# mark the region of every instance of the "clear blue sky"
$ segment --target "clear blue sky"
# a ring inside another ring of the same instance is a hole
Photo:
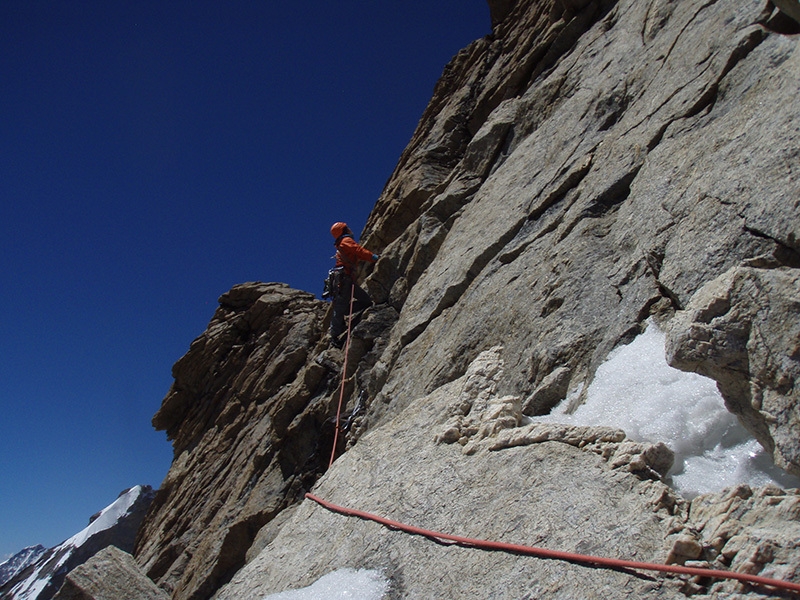
[[[491,31],[486,0],[238,1],[123,1],[4,0],[0,4],[0,315],[0,560],[30,544],[55,545],[85,527],[91,514],[113,501],[122,489],[138,484],[160,485],[172,458],[171,444],[149,424],[171,384],[171,366],[206,327],[221,293],[244,281],[280,281],[319,295],[332,252],[329,224],[343,219],[359,232],[426,106],[443,67],[457,51]]]

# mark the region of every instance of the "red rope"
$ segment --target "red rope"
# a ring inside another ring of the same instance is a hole
[[[401,523],[367,512],[336,505],[307,492],[306,497],[316,502],[328,510],[348,516],[352,516],[373,521],[393,529],[442,541],[446,541],[469,547],[487,550],[497,550],[539,557],[613,568],[628,568],[724,579],[732,579],[744,582],[800,592],[800,584],[750,574],[711,569],[614,559],[593,556],[514,544],[463,537],[429,530]]]
[[[337,410],[335,425],[335,429],[333,445],[328,468],[330,468],[334,462],[340,427],[341,410],[343,405],[344,392],[347,369],[348,358],[351,333],[351,325],[354,297],[355,282],[351,281],[351,291],[348,316],[347,320],[348,322],[346,340],[344,348],[344,358],[339,400]]]

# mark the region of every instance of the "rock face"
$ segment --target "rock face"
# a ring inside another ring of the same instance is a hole
[[[469,398],[494,404],[493,388],[503,367],[497,350],[480,355],[463,377],[410,404],[400,416],[368,434],[339,460],[314,492],[329,501],[440,532],[590,553],[608,552],[614,555],[635,555],[647,561],[665,558],[663,522],[670,519],[662,494],[672,498],[665,485],[635,476],[626,467],[612,468],[603,457],[605,447],[621,443],[624,434],[606,430],[605,437],[591,432],[572,432],[576,444],[545,440],[494,450],[485,446],[473,453],[462,453],[460,445],[438,443],[438,433],[447,427],[453,408]],[[332,569],[355,565],[382,570],[392,580],[392,598],[523,598],[580,598],[593,588],[599,597],[638,598],[649,597],[680,598],[678,585],[634,577],[613,571],[586,572],[585,568],[556,561],[546,561],[500,553],[486,553],[456,546],[438,546],[434,541],[386,529],[374,523],[342,517],[306,501],[273,541],[217,595],[218,600],[263,597],[270,593],[308,585]],[[486,430],[484,440],[496,438]],[[514,425],[499,425],[498,432]],[[484,412],[484,424],[492,419]]]
[[[220,298],[220,305],[206,332],[193,342],[189,351],[173,368],[175,383],[152,422],[156,428],[165,430],[174,444],[175,458],[137,540],[135,555],[149,577],[177,598],[207,598],[245,563],[246,555],[260,530],[288,507],[297,502],[327,467],[330,456],[342,353],[320,341],[327,330],[326,304],[305,293],[281,284],[250,283],[237,286]],[[358,360],[375,346],[375,336],[392,321],[392,309],[376,310],[359,325],[359,341],[351,346],[351,365],[368,365],[370,359]]]
[[[555,4],[549,10],[520,1],[491,41],[482,39],[470,51],[485,47],[485,86],[526,77],[526,91],[499,89],[490,95],[497,100],[480,127],[462,118],[461,127],[477,129],[463,148],[461,158],[420,206],[419,215],[396,239],[386,235],[396,220],[397,185],[408,180],[405,172],[397,173],[371,215],[366,232],[368,245],[386,244],[370,289],[377,298],[384,289],[401,310],[388,349],[380,359],[380,400],[392,410],[403,407],[396,397],[413,398],[459,376],[478,352],[493,344],[503,344],[512,362],[501,385],[506,392],[521,396],[531,412],[546,412],[548,406],[529,402],[548,376],[560,368],[561,391],[588,381],[609,350],[637,332],[647,313],[684,307],[698,287],[746,260],[762,256],[764,265],[792,264],[798,245],[796,150],[796,41],[768,35],[752,23],[758,13],[734,4],[628,2],[582,9],[600,21],[574,41],[581,16],[566,22]],[[454,94],[428,126],[432,133],[405,152],[422,162],[436,141],[450,149],[456,142],[435,130],[458,123],[459,114],[472,115]],[[513,57],[536,28],[530,21],[539,16],[528,62]],[[550,41],[571,32],[574,43]],[[778,114],[763,110],[765,105],[787,107]],[[512,66],[523,72],[496,73]],[[403,375],[412,364],[415,378]]]
[[[175,458],[138,538],[136,556],[148,575],[176,597],[207,597],[244,563],[246,552],[259,530],[285,508],[298,500],[323,470],[325,449],[319,447],[320,433],[328,416],[328,405],[308,405],[318,391],[328,392],[335,375],[331,368],[313,361],[312,351],[323,333],[324,305],[309,294],[280,285],[246,284],[236,287],[220,298],[220,306],[206,332],[193,342],[188,353],[172,368],[175,382],[152,424],[165,430],[174,443]]]
[[[772,452],[775,463],[791,473],[800,474],[800,447],[797,436],[800,426],[800,343],[800,269],[760,269],[748,267],[735,267],[706,285],[693,296],[686,309],[672,320],[667,351],[673,365],[679,368],[698,372],[716,380],[730,410],[737,415],[764,447]]]
[[[797,576],[800,526],[800,495],[771,487],[754,493],[745,485],[722,494],[703,495],[689,505],[657,479],[671,461],[671,452],[663,447],[633,443],[620,430],[539,424],[536,432],[498,416],[493,407],[510,404],[493,393],[504,368],[498,348],[480,354],[464,376],[411,403],[400,416],[364,436],[323,478],[314,492],[329,501],[434,531],[608,557],[631,557],[644,562],[692,563],[787,578]],[[215,596],[219,600],[263,597],[268,594],[309,585],[333,569],[349,567],[381,569],[392,583],[391,598],[680,598],[705,591],[693,582],[636,576],[624,571],[589,569],[569,563],[447,545],[391,530],[371,522],[337,515],[307,500],[299,507],[274,540]],[[486,426],[475,431],[483,443],[464,453],[474,439],[448,445],[439,432],[449,431],[453,410],[459,412],[470,399],[474,410],[468,412]],[[738,589],[730,583],[716,583],[708,594],[727,594]]]
[[[526,424],[526,417],[547,413],[566,397],[580,404],[596,370],[612,349],[633,339],[650,316],[669,324],[672,364],[715,377],[728,404],[784,468],[796,472],[800,450],[797,409],[800,241],[800,184],[798,178],[800,60],[797,39],[760,26],[773,10],[732,0],[491,0],[493,33],[460,52],[446,68],[420,123],[369,218],[361,239],[382,256],[364,280],[376,304],[355,328],[344,386],[346,416],[363,397],[368,406],[341,438],[338,461],[327,471],[343,356],[324,342],[326,304],[279,284],[242,284],[224,295],[211,324],[174,368],[175,383],[152,423],[174,440],[175,460],[138,537],[135,559],[172,598],[206,599],[227,582],[219,598],[249,597],[304,585],[338,567],[385,568],[398,597],[679,597],[684,594],[760,594],[731,584],[646,577],[443,546],[334,515],[299,499],[313,486],[327,499],[443,531],[612,556],[676,562],[697,561],[797,580],[800,562],[795,546],[798,496],[792,491],[735,489],[686,503],[659,481],[672,459],[664,444],[641,444],[612,429]]]

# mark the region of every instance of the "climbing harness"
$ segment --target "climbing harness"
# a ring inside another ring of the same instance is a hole
[[[344,349],[344,357],[342,373],[339,399],[336,416],[335,424],[334,439],[328,468],[330,468],[334,462],[340,428],[341,412],[343,404],[344,393],[347,370],[348,357],[351,333],[351,326],[355,287],[355,283],[351,278],[351,285],[349,306],[349,310],[347,318],[348,325]]]

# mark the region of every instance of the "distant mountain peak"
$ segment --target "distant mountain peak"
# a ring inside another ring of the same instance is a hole
[[[67,573],[83,563],[105,547],[113,545],[128,552],[132,550],[137,531],[155,495],[153,487],[138,485],[123,491],[114,502],[91,517],[88,526],[54,548],[46,549],[41,546],[26,548],[0,566],[0,596],[6,600],[48,600],[57,592]]]
[[[36,545],[25,548],[11,557],[0,565],[0,587],[14,577],[32,563],[36,562],[47,550],[43,545]]]

